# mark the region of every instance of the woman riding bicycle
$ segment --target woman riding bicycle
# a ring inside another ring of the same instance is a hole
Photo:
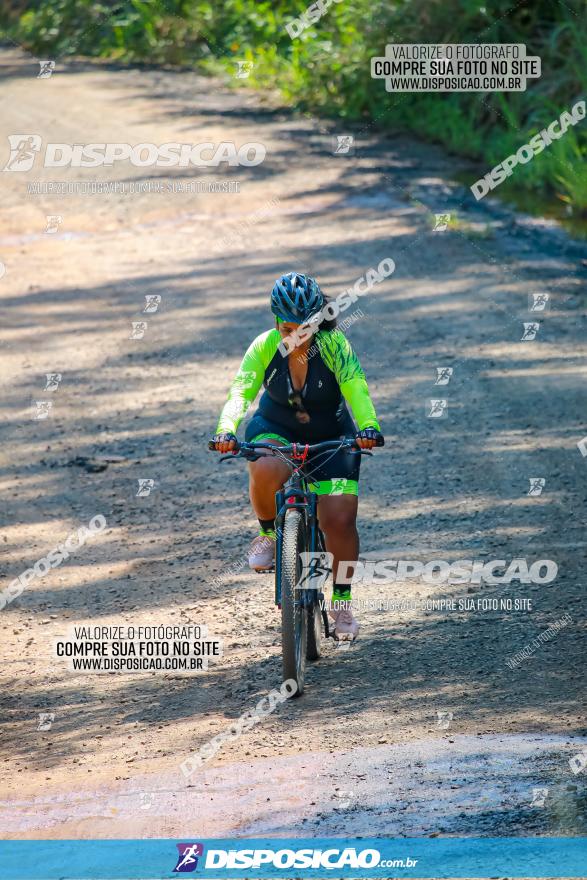
[[[249,347],[232,384],[213,438],[215,450],[225,453],[235,449],[237,427],[263,384],[265,389],[256,412],[246,427],[245,440],[250,442],[263,440],[278,445],[314,443],[352,436],[360,448],[368,450],[384,442],[362,368],[346,337],[329,317],[328,301],[313,278],[292,271],[276,281],[271,294],[271,308],[276,320],[275,328],[260,334]],[[342,567],[339,578],[338,563],[344,561],[354,562],[358,559],[359,539],[356,526],[360,456],[341,450],[309,462],[310,487],[318,496],[319,524],[325,535],[326,548],[333,556],[333,599],[339,610],[331,610],[336,637],[356,637],[359,627],[350,609],[352,567]],[[273,568],[275,548],[275,494],[283,485],[292,471],[282,460],[268,456],[249,463],[251,503],[260,524],[259,534],[251,546],[249,565],[257,571]],[[353,421],[346,404],[351,408],[357,426]]]

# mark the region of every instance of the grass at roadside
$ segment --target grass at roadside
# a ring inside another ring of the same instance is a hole
[[[380,129],[409,131],[445,146],[449,151],[475,160],[487,171],[511,154],[578,100],[587,96],[587,20],[583,0],[520,0],[487,0],[484,6],[474,0],[344,0],[330,4],[320,19],[293,40],[284,26],[307,9],[306,0],[215,0],[128,0],[122,3],[88,0],[54,0],[50,5],[24,1],[2,14],[8,36],[41,57],[59,57],[73,54],[106,57],[122,61],[195,66],[216,72],[221,68],[234,75],[239,60],[253,62],[249,78],[234,81],[262,89],[269,83],[278,88],[287,101],[298,108],[349,121],[373,121]],[[386,92],[383,82],[370,77],[370,57],[384,54],[386,42],[427,43],[505,42],[526,44],[528,54],[542,57],[541,80],[529,80],[526,93],[395,94]],[[545,199],[558,200],[573,216],[587,216],[587,175],[584,170],[587,153],[587,122],[581,123],[527,164],[516,167],[515,188],[543,204]],[[502,191],[506,193],[512,182],[507,180]]]

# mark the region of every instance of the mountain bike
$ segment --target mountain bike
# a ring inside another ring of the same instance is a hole
[[[282,627],[282,656],[283,680],[294,679],[297,685],[296,696],[300,696],[304,689],[306,660],[315,661],[321,657],[323,638],[335,637],[330,628],[321,588],[331,571],[323,533],[319,526],[317,513],[318,497],[309,487],[309,476],[305,470],[308,463],[308,455],[312,455],[311,463],[314,468],[323,455],[345,449],[351,454],[373,455],[368,451],[360,449],[350,437],[310,445],[297,443],[279,446],[264,442],[238,443],[233,452],[221,457],[220,461],[231,460],[239,456],[253,462],[263,455],[277,456],[292,468],[292,474],[276,495],[276,512],[275,603],[281,609]]]

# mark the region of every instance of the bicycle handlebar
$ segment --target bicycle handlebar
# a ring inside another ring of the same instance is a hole
[[[316,444],[292,443],[294,444],[275,446],[277,445],[261,442],[243,442],[235,441],[235,446],[230,454],[236,454],[239,452],[254,452],[260,449],[266,449],[270,451],[277,449],[282,453],[306,454],[315,453],[318,451],[325,451],[329,449],[340,448],[354,449],[363,452],[357,444],[355,440],[351,438],[344,438],[344,439],[324,441]],[[216,451],[216,443],[211,439],[208,443],[209,450]],[[383,446],[385,442],[379,442],[379,437],[375,446]]]

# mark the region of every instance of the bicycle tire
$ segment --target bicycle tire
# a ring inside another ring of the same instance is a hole
[[[293,679],[297,685],[296,698],[303,693],[304,686],[307,638],[307,609],[301,606],[297,594],[296,585],[301,575],[301,560],[300,553],[305,550],[305,538],[302,514],[298,509],[292,509],[285,512],[283,529],[280,578],[281,586],[282,652],[283,680]]]
[[[319,603],[315,602],[307,614],[307,636],[306,659],[312,662],[319,660],[322,655],[322,644],[323,640],[322,631],[324,627],[322,613]]]
[[[317,661],[322,656],[323,635],[324,623],[322,610],[317,595],[312,605],[308,610],[307,617],[307,639],[306,656],[308,661],[313,662]],[[318,529],[318,550],[322,552],[325,548],[325,543],[322,531]]]

